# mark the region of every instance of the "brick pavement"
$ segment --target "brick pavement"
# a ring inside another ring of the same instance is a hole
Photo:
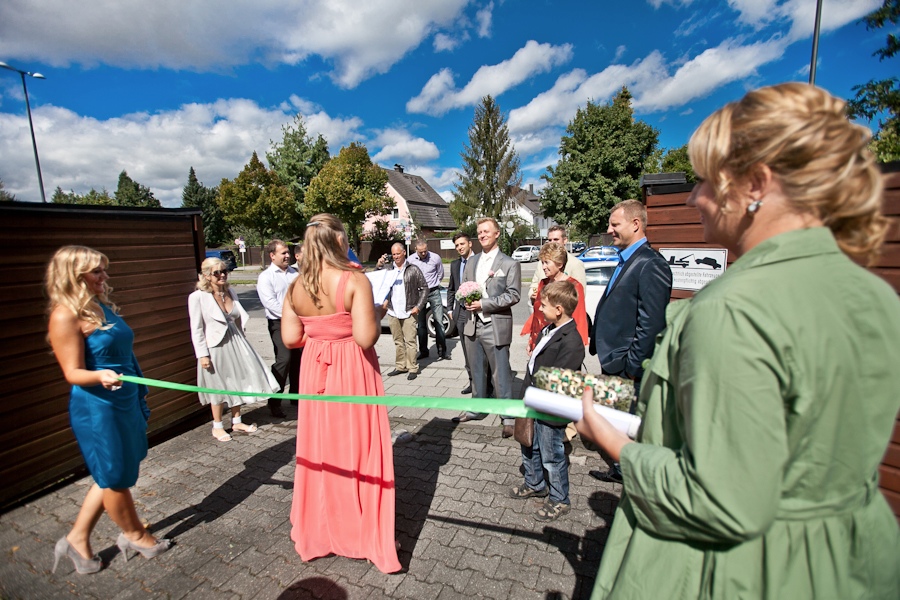
[[[386,576],[368,562],[332,556],[303,563],[291,544],[289,519],[296,420],[291,406],[286,420],[272,419],[262,403],[245,409],[246,420],[260,425],[253,435],[236,434],[230,444],[215,443],[206,424],[150,449],[133,492],[140,515],[150,521],[153,532],[177,539],[176,547],[151,561],[137,556],[125,563],[114,543],[118,528],[104,515],[95,531],[92,543],[106,564],[99,574],[79,577],[67,560],[51,575],[53,544],[68,531],[91,480],[84,477],[0,516],[0,599],[65,598],[135,598],[374,599],[382,598],[445,599],[477,597],[503,599],[587,598],[592,586],[610,520],[622,489],[619,485],[602,483],[588,476],[589,469],[606,468],[601,458],[576,442],[570,469],[572,512],[549,525],[533,518],[540,501],[508,499],[507,489],[521,482],[519,444],[501,438],[497,417],[458,425],[450,423],[451,412],[393,407],[389,411],[393,433],[410,432],[412,440],[394,445],[396,484],[396,529],[403,572]],[[424,360],[417,381],[385,377],[386,393],[455,396],[466,383],[460,351],[451,339],[449,361]],[[248,336],[266,359],[272,358],[263,318],[254,318]],[[392,369],[393,346],[389,335],[383,335],[377,346],[383,374]],[[240,294],[254,317],[259,317],[250,290]],[[515,359],[512,366],[521,373],[525,361]]]

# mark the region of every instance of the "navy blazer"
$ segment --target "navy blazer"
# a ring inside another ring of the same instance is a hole
[[[449,268],[450,272],[447,290],[447,308],[453,319],[457,323],[457,328],[461,331],[462,326],[468,318],[468,311],[456,300],[455,295],[461,284],[460,274],[461,258],[457,258],[456,260],[452,261]],[[474,253],[467,259],[468,260],[474,257]]]
[[[607,287],[596,308],[589,344],[590,355],[598,355],[603,374],[623,376],[639,380],[643,374],[643,361],[652,355],[657,334],[665,328],[665,310],[670,298],[672,286],[672,272],[666,260],[646,242],[628,259],[611,287]]]
[[[580,370],[585,356],[584,345],[574,319],[561,326],[548,343],[535,358],[534,370],[537,371],[541,367],[554,367],[568,369]],[[526,366],[526,373],[524,378],[525,388],[533,384],[533,378]],[[542,339],[542,334],[538,339]]]

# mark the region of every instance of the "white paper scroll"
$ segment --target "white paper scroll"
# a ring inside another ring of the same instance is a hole
[[[373,291],[374,302],[377,306],[383,304],[391,290],[391,288],[397,277],[397,271],[394,269],[383,269],[366,272],[365,274],[371,283]]]
[[[580,420],[583,415],[582,401],[571,397],[529,386],[526,391],[524,397],[525,406],[541,412],[574,421]],[[615,429],[625,434],[631,439],[635,439],[642,419],[634,415],[595,403],[594,407],[595,411],[609,421]]]

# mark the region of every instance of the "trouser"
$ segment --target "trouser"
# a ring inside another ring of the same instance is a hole
[[[446,354],[446,340],[442,322],[443,318],[444,309],[441,298],[439,286],[429,290],[427,297],[427,301],[426,308],[419,313],[417,328],[419,348],[421,353],[425,354],[429,353],[428,342],[427,319],[434,318],[436,345],[439,354]]]
[[[396,352],[395,357],[395,369],[402,372],[418,373],[419,369],[417,361],[416,331],[417,323],[416,317],[412,316],[402,319],[389,315],[388,320],[389,326],[395,345]]]
[[[474,336],[464,336],[464,342],[467,346],[468,358],[472,373],[473,393],[474,398],[488,398],[488,379],[492,380],[496,398],[513,399],[512,385],[513,381],[509,357],[510,345],[495,345],[493,337],[493,322],[486,323],[475,317],[476,332]],[[501,415],[504,425],[510,425],[514,424],[514,418]]]
[[[279,392],[283,392],[287,383],[289,393],[297,393],[298,389],[299,375],[302,353],[302,349],[288,349],[284,344],[281,334],[281,319],[268,319],[268,328],[275,355],[275,360],[271,367],[271,371],[275,377],[279,387]],[[267,403],[271,407],[281,405],[281,400],[270,398]]]
[[[522,446],[522,462],[524,469],[525,484],[532,490],[543,490],[545,485],[549,485],[549,500],[553,503],[559,503],[570,504],[569,488],[568,460],[565,454],[564,444],[566,425],[554,426],[535,419],[534,426],[533,444],[530,448]],[[547,470],[547,481],[545,482],[543,470]]]

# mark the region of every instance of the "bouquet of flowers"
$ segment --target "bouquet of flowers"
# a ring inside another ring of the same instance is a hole
[[[594,403],[625,412],[628,412],[635,397],[633,382],[616,376],[604,375],[594,375],[568,369],[541,367],[534,375],[534,386],[541,389],[578,399],[580,399],[585,387],[591,387],[594,392]]]
[[[459,301],[468,304],[480,299],[484,296],[480,285],[476,282],[472,281],[468,281],[461,284],[460,288],[456,291],[455,298]]]

